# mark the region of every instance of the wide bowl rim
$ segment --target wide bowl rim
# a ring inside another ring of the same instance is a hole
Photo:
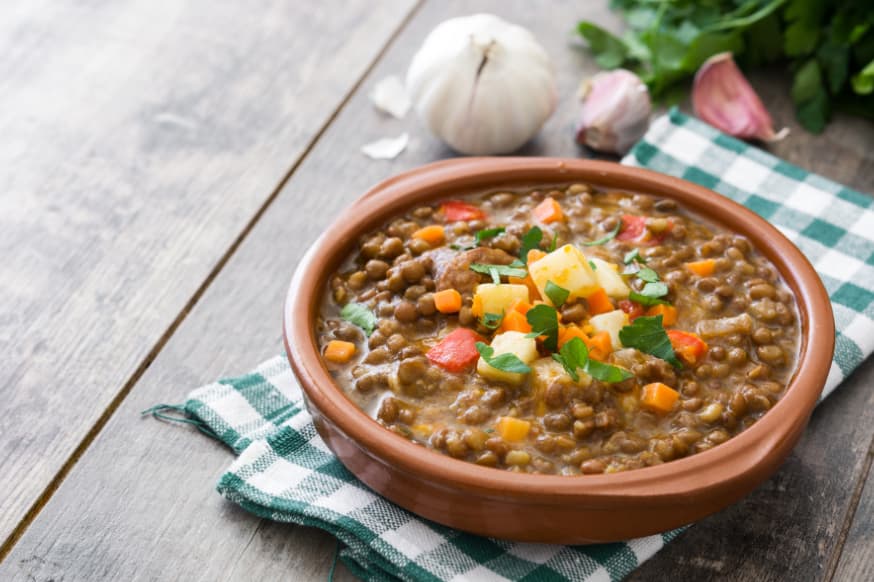
[[[813,267],[796,246],[768,222],[750,210],[700,185],[652,171],[605,161],[555,158],[501,158],[457,158],[421,166],[378,183],[354,202],[312,246],[297,267],[288,292],[284,311],[283,336],[290,363],[312,407],[366,451],[394,468],[448,488],[491,497],[524,499],[529,503],[575,502],[604,504],[649,501],[657,497],[664,502],[689,503],[691,497],[711,487],[730,487],[761,466],[786,438],[806,422],[826,382],[834,347],[834,321],[827,293]],[[599,186],[619,180],[632,191],[651,192],[677,199],[688,209],[744,235],[775,265],[795,295],[803,328],[797,368],[781,400],[751,427],[711,450],[656,466],[604,475],[568,476],[512,473],[454,459],[413,443],[379,425],[349,399],[337,385],[322,362],[314,331],[315,314],[332,264],[337,264],[362,233],[402,209],[426,200],[444,198],[454,190],[481,191],[490,184],[495,188],[511,184],[545,185],[583,181]]]

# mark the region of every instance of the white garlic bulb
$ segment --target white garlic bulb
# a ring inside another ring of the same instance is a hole
[[[449,19],[437,26],[427,37],[411,63],[406,80],[407,90],[419,115],[431,131],[458,152],[473,155],[509,153],[519,148],[535,135],[556,107],[557,93],[554,73],[547,53],[529,31],[488,13]]]

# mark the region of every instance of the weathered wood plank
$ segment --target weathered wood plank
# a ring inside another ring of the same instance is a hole
[[[575,2],[554,3],[548,11],[533,11],[528,2],[476,2],[430,2],[418,13],[338,117],[186,319],[1,567],[0,578],[45,580],[63,573],[70,578],[193,579],[233,578],[236,572],[256,572],[266,580],[293,575],[296,580],[324,579],[334,547],[333,540],[321,532],[276,524],[266,525],[222,502],[211,487],[231,458],[229,452],[193,431],[140,420],[137,412],[159,401],[179,401],[190,387],[222,375],[240,373],[280,350],[279,315],[286,284],[304,249],[345,205],[378,179],[450,153],[426,135],[414,119],[390,120],[374,113],[365,95],[374,82],[384,75],[403,71],[422,36],[437,22],[451,15],[490,10],[531,27],[553,55],[560,77],[561,105],[542,135],[524,150],[531,155],[580,155],[572,140],[576,83],[596,68],[583,52],[573,49],[568,32],[582,10]],[[768,506],[794,478],[793,490],[818,495],[806,482],[818,487],[845,462],[858,464],[863,455],[854,449],[832,459],[839,443],[867,436],[864,421],[851,414],[870,404],[862,387],[870,381],[871,363],[817,412],[811,429],[795,456],[749,508],[763,516],[744,533],[761,537],[762,546],[741,543],[741,534],[728,536],[744,516],[727,511],[706,520],[641,569],[637,579],[666,579],[681,567],[694,574],[689,580],[779,579],[806,548],[789,545],[790,551],[780,552],[781,540],[815,535],[816,544],[826,539],[823,556],[831,551],[829,536],[847,503],[831,480],[827,495],[801,508],[803,498],[788,508]],[[368,140],[410,131],[411,147],[393,162],[372,162],[360,155],[357,148]],[[871,179],[870,170],[850,172],[838,166],[817,170],[864,189]],[[842,119],[837,127],[851,138],[870,139],[870,128]],[[808,141],[810,149],[783,154],[810,168],[819,141]],[[611,23],[602,6],[585,8],[591,18]],[[843,150],[849,162],[871,161],[849,148]],[[683,566],[687,563],[721,563],[723,569]],[[742,565],[743,578],[734,577],[736,563]]]
[[[835,573],[832,579],[836,581],[853,580],[874,580],[874,464],[868,470],[867,479],[861,492],[859,503],[854,514],[849,517],[852,521],[840,559],[836,565]],[[874,442],[868,453],[870,464],[874,453]],[[871,386],[873,382],[869,381],[867,387]]]
[[[0,395],[5,409],[0,425],[0,542],[9,536],[159,340],[368,67],[415,1],[301,3],[290,0],[268,0],[254,10],[238,2],[129,0],[122,2],[25,2],[5,3],[0,24],[0,245],[0,344]]]

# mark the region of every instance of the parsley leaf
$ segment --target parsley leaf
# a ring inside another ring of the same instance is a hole
[[[533,331],[525,336],[532,337],[546,336],[543,346],[547,349],[553,351],[557,351],[558,347],[558,319],[557,312],[554,308],[544,304],[533,306],[526,314],[526,318]]]
[[[557,246],[558,235],[556,234],[555,234],[552,239],[547,252],[551,252],[555,250]]]
[[[503,312],[499,314],[491,313],[485,313],[480,321],[484,327],[490,330],[494,330],[498,328],[501,324],[503,320],[505,314]]]
[[[504,353],[494,357],[494,349],[483,342],[476,342],[475,347],[485,362],[494,368],[506,372],[523,374],[531,371],[530,367],[523,362],[515,354],[509,353]]]
[[[629,325],[622,328],[618,334],[623,346],[637,349],[642,352],[652,355],[667,361],[677,368],[683,368],[675,354],[669,338],[663,326],[662,314],[657,316],[642,316],[637,318]]]
[[[505,232],[505,227],[496,227],[494,228],[485,229],[477,231],[475,235],[475,239],[476,243],[480,243],[484,241],[495,237]]]
[[[593,261],[589,260],[588,262],[592,270],[595,271],[597,270],[597,266]]]
[[[626,253],[623,260],[624,264],[629,265],[634,262],[637,262],[642,264],[646,263],[646,259],[640,255],[640,252],[638,248],[635,248],[630,251]]]
[[[594,241],[586,242],[582,243],[583,246],[597,246],[602,245],[608,242],[614,238],[618,233],[622,225],[622,221],[617,221],[616,226],[605,236]]]
[[[587,347],[580,338],[575,337],[563,345],[559,353],[551,356],[561,364],[574,381],[579,381],[577,370],[579,368],[589,375],[598,380],[609,383],[620,382],[634,376],[629,371],[619,367],[590,359]]]
[[[655,283],[660,280],[659,275],[652,269],[648,267],[644,267],[639,269],[637,273],[637,277],[644,281],[651,283]]]
[[[377,322],[377,318],[365,305],[357,303],[350,302],[343,307],[340,313],[341,318],[357,326],[363,330],[368,337],[371,335]]]
[[[631,291],[629,295],[629,299],[646,306],[652,306],[658,304],[667,304],[668,302],[660,298],[668,294],[668,288],[666,284],[661,282],[656,282],[652,283],[647,283],[640,292]]]
[[[535,226],[530,229],[522,236],[521,243],[520,253],[519,255],[522,262],[527,264],[527,256],[529,251],[535,249],[539,249],[543,236],[543,231],[537,226]]]
[[[556,284],[551,281],[547,281],[544,291],[547,296],[556,308],[561,307],[567,299],[570,293],[568,290]]]
[[[495,284],[500,284],[500,276],[523,278],[527,276],[527,271],[522,268],[518,268],[506,265],[500,265],[476,263],[470,263],[469,269],[475,272],[490,275]]]
[[[596,61],[600,67],[607,69],[612,69],[621,66],[627,58],[629,50],[625,43],[619,38],[602,28],[591,22],[580,22],[578,25],[578,33],[586,39],[595,56]]]

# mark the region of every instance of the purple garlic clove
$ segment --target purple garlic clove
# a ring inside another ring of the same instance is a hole
[[[598,151],[624,154],[642,137],[648,127],[651,110],[651,101],[646,85],[632,72],[622,69],[599,73],[584,83],[581,89],[583,102],[580,120],[576,130],[576,142]]]
[[[711,57],[701,65],[695,76],[692,94],[692,102],[696,115],[713,126],[733,136],[744,139],[757,139],[768,142],[777,141],[788,135],[788,127],[775,133],[771,117],[756,93],[735,63],[730,52],[724,52]]]

